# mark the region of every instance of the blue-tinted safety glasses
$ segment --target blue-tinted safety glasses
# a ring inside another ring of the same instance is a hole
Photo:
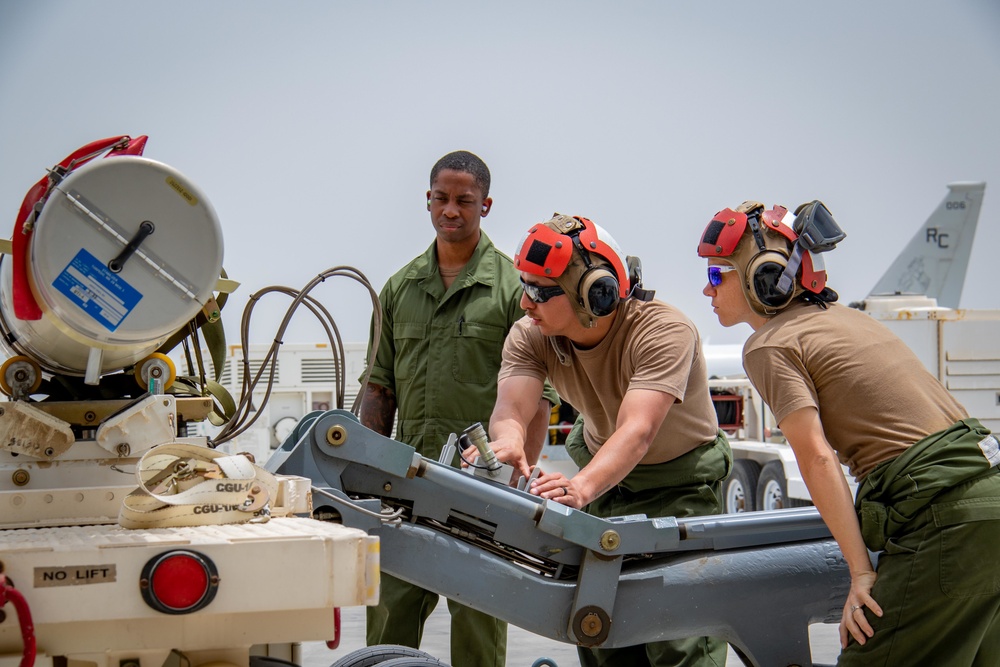
[[[532,303],[545,303],[555,297],[565,293],[563,289],[558,285],[552,286],[542,286],[530,284],[521,280],[521,284],[525,294]]]
[[[731,271],[735,271],[737,267],[718,265],[713,265],[708,267],[708,279],[710,284],[716,287],[720,285],[722,281],[722,274]]]

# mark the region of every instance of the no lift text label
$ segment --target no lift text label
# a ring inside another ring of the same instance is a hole
[[[62,567],[35,567],[34,572],[34,587],[39,588],[61,586],[71,586],[102,583],[108,583],[116,581],[116,568],[114,564],[107,564],[103,565],[86,565]]]

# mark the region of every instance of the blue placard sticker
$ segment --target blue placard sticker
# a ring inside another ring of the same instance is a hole
[[[110,331],[114,331],[142,298],[142,294],[119,276],[112,272],[85,249],[81,249],[53,283],[53,287]]]

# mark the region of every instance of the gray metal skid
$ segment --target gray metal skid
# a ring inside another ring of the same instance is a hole
[[[315,514],[380,536],[381,570],[553,640],[586,646],[612,648],[675,638],[709,635],[728,641],[748,664],[766,666],[811,665],[808,624],[839,621],[851,579],[843,556],[814,508],[703,517],[649,519],[643,515],[603,519],[419,456],[411,447],[369,431],[349,412],[338,410],[308,415],[266,465],[273,472],[306,476],[313,479]],[[372,515],[389,508],[400,514],[393,522]]]

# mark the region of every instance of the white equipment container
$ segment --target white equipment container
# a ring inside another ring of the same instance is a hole
[[[144,157],[120,156],[92,162],[70,173],[48,196],[34,225],[26,263],[32,292],[43,313],[41,320],[18,320],[13,314],[11,257],[0,262],[0,325],[12,351],[31,357],[49,372],[85,377],[87,383],[96,384],[101,375],[127,367],[151,353],[195,315],[211,299],[221,271],[223,256],[221,226],[205,194],[174,168]]]

